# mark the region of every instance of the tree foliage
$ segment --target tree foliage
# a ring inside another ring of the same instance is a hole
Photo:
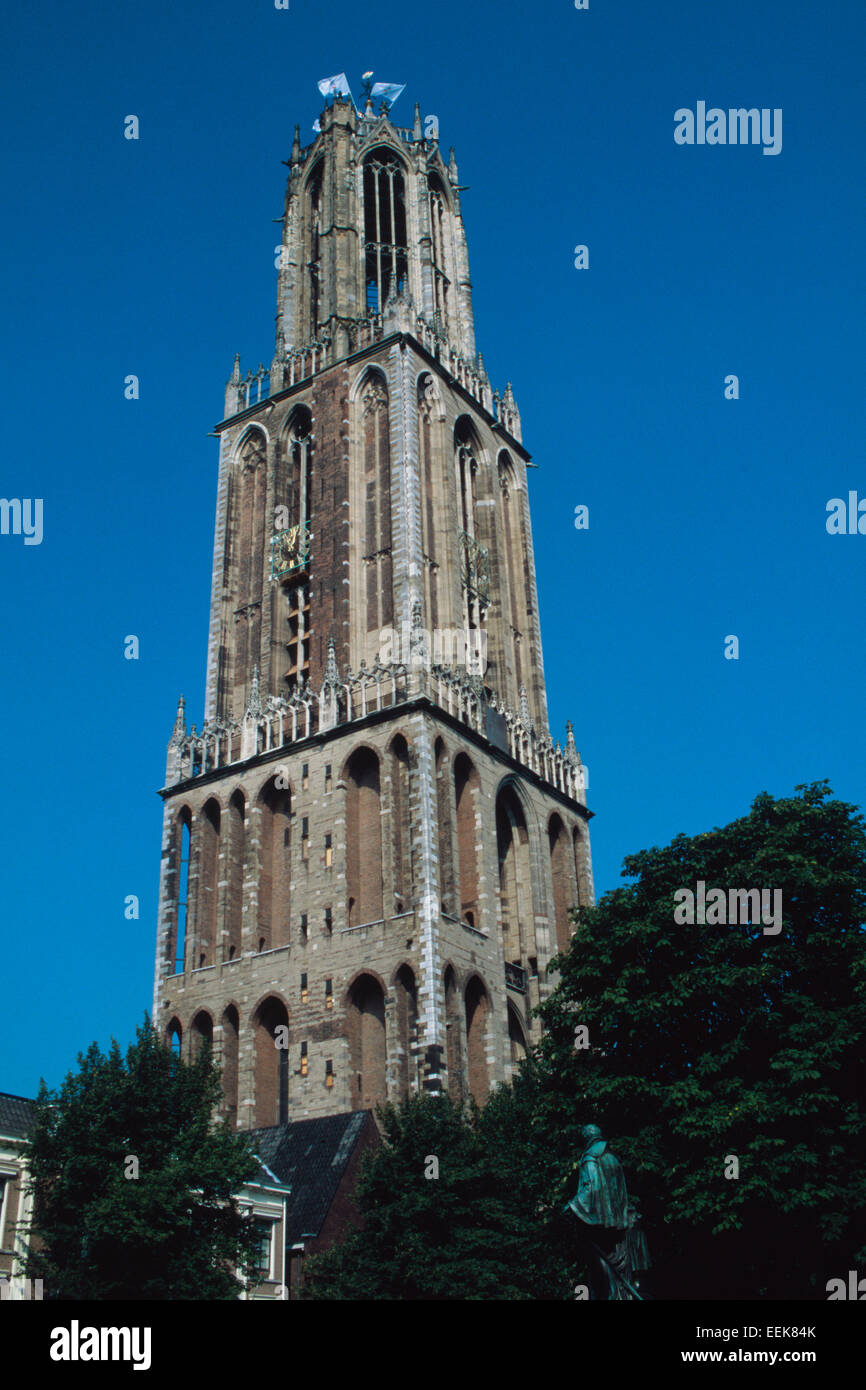
[[[564,1157],[577,1147],[579,1127],[590,1119],[602,1124],[642,1201],[656,1272],[656,1294],[673,1297],[824,1297],[825,1282],[866,1259],[866,1177],[862,1162],[866,1132],[863,1049],[866,1021],[866,837],[857,808],[832,798],[826,782],[799,787],[790,799],[758,795],[748,815],[722,828],[629,857],[623,871],[636,881],[605,896],[596,909],[580,912],[570,950],[559,958],[559,986],[540,1010],[546,1031],[531,1071],[518,1084],[530,1090],[536,1125]],[[709,887],[782,889],[783,925],[778,935],[765,934],[762,925],[676,925],[673,894],[701,880]],[[577,1022],[588,1026],[589,1050],[574,1048]]]
[[[247,1140],[212,1119],[222,1091],[207,1048],[188,1066],[164,1045],[146,1017],[125,1057],[114,1040],[106,1056],[94,1042],[57,1092],[40,1085],[34,1133],[27,1152],[34,1209],[27,1275],[43,1279],[45,1298],[94,1300],[235,1299],[242,1288],[234,1271],[253,1277],[255,1231],[233,1196],[258,1169]]]
[[[648,1286],[661,1298],[824,1298],[826,1281],[866,1262],[866,1178],[862,1164],[866,1126],[863,1050],[866,1021],[866,840],[862,817],[820,782],[781,800],[761,793],[747,815],[719,829],[636,854],[625,860],[624,877],[635,880],[575,914],[576,929],[568,951],[558,958],[556,987],[540,1009],[545,1033],[512,1086],[497,1090],[483,1110],[464,1114],[445,1098],[421,1098],[382,1113],[384,1146],[368,1160],[359,1190],[365,1228],[312,1264],[311,1296],[322,1298],[569,1298],[586,1275],[560,1205],[573,1192],[583,1124],[599,1123],[625,1167],[630,1192],[639,1199],[653,1263]],[[758,923],[683,926],[674,921],[675,892],[702,881],[710,888],[782,890],[782,930],[773,936]],[[424,1179],[425,1159],[438,1156],[439,1180]],[[577,1024],[588,1027],[589,1048],[575,1047]]]

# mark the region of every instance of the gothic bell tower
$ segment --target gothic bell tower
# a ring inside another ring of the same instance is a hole
[[[521,421],[510,385],[502,396],[492,390],[475,343],[471,286],[456,161],[424,135],[419,107],[411,130],[339,97],[324,109],[314,143],[292,146],[279,252],[275,353],[269,367],[243,377],[236,358],[222,419],[204,722],[189,729],[181,699],[167,760],[154,1019],[174,1047],[192,1055],[207,1040],[222,1068],[226,1111],[241,1128],[358,1109],[424,1089],[484,1100],[539,1033],[530,1011],[549,990],[548,961],[569,942],[568,908],[593,901],[583,770],[570,727],[564,748],[549,735]]]

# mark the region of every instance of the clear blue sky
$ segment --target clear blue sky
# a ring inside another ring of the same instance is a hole
[[[192,722],[201,723],[217,459],[213,428],[236,350],[247,368],[273,353],[274,252],[294,123],[307,141],[320,107],[316,79],[344,70],[408,83],[393,118],[410,124],[414,102],[439,117],[442,148],[457,147],[470,249],[478,340],[495,386],[512,379],[534,461],[531,494],[552,727],[560,737],[570,716],[589,772],[596,890],[615,887],[624,854],[736,818],[760,789],[786,795],[796,783],[828,776],[839,796],[862,803],[865,781],[863,606],[866,536],[829,537],[824,526],[827,499],[866,489],[864,458],[863,0],[731,0],[725,5],[592,0],[588,13],[557,3],[316,3],[162,3],[60,5],[12,8],[4,22],[4,258],[6,420],[0,495],[44,498],[43,544],[1,535],[4,753],[0,1090],[33,1094],[41,1073],[55,1085],[90,1040],[127,1039],[151,999],[165,747],[181,690]],[[754,147],[680,147],[672,140],[676,108],[707,105],[783,108],[783,153],[770,158]],[[140,375],[141,400],[124,401],[123,377]],[[123,117],[140,116],[141,140],[123,140]],[[141,660],[123,660],[124,635],[140,637]],[[575,244],[590,246],[590,270],[573,269]],[[740,661],[722,657],[727,633],[740,637]],[[140,896],[141,919],[124,920],[124,897]],[[576,504],[590,506],[590,530],[574,530]],[[724,400],[726,374],[739,375],[741,399]]]

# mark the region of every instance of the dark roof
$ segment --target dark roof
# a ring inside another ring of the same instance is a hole
[[[291,1246],[303,1237],[319,1234],[370,1111],[357,1111],[316,1119],[302,1120],[251,1131],[250,1136],[258,1157],[280,1181],[289,1185],[291,1193],[288,1203],[286,1242]]]
[[[34,1118],[33,1113],[35,1100],[0,1092],[0,1134],[12,1137],[28,1137],[32,1133]]]

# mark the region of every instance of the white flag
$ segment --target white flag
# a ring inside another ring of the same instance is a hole
[[[319,80],[317,85],[320,92],[324,97],[337,95],[351,96],[349,85],[344,72],[332,77]]]
[[[377,82],[373,84],[371,91],[371,98],[382,98],[391,106],[405,89],[405,84],[401,84],[382,82]]]

